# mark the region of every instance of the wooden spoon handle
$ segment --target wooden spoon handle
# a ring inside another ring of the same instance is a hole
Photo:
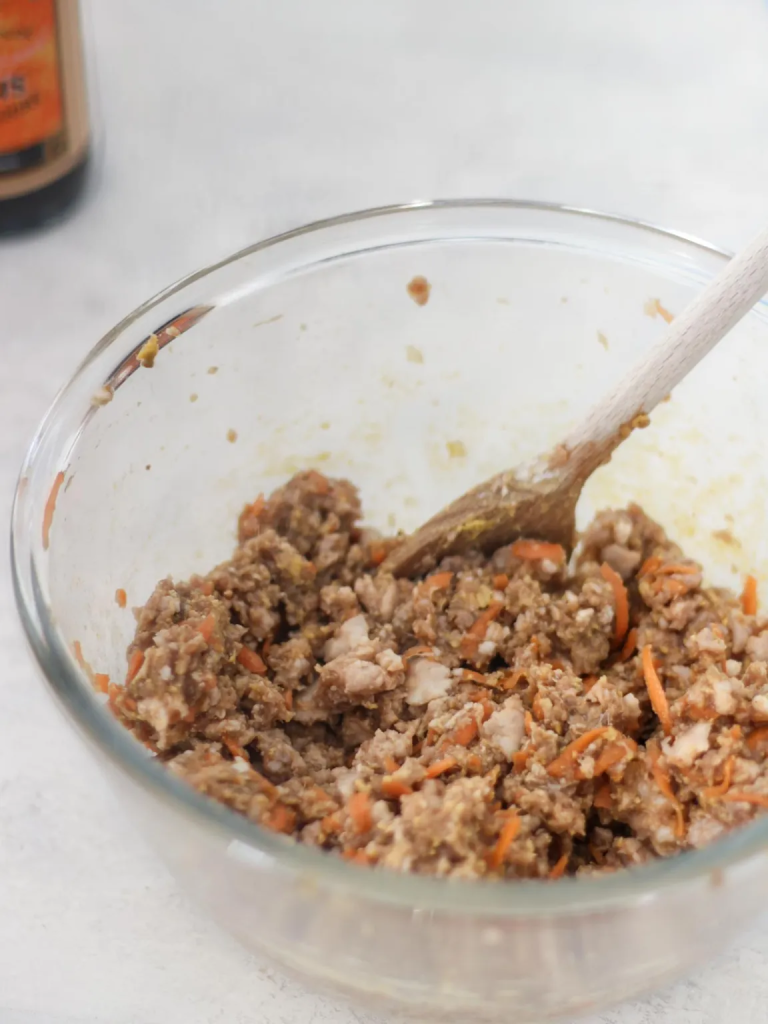
[[[569,458],[569,473],[575,481],[583,482],[605,460],[635,426],[647,425],[642,414],[648,415],[693,368],[755,304],[768,290],[768,228],[759,235],[735,257],[725,267],[674,320],[662,338],[585,417],[564,441],[563,452]]]

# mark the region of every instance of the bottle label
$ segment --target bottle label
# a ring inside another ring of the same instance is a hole
[[[77,0],[0,0],[0,198],[33,190],[55,180],[73,167],[82,157],[88,136]]]

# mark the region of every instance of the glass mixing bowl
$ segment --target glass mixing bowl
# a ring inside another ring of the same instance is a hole
[[[127,590],[129,606],[143,603],[160,577],[205,571],[230,554],[239,508],[305,466],[358,483],[371,524],[389,530],[413,527],[472,483],[549,447],[664,329],[666,312],[679,310],[728,257],[706,244],[619,218],[533,203],[479,201],[424,203],[340,217],[260,243],[167,289],[127,317],[98,344],[53,404],[23,466],[13,519],[14,571],[19,607],[34,652],[51,687],[116,783],[120,799],[185,888],[232,934],[309,982],[421,1021],[539,1021],[574,1015],[662,984],[722,946],[766,904],[768,817],[696,853],[599,878],[548,883],[469,883],[372,871],[285,841],[199,795],[169,774],[113,719],[72,652],[76,641],[93,669],[122,679],[134,619],[114,602],[116,587]],[[597,507],[640,501],[706,568],[713,582],[738,586],[747,570],[768,579],[764,518],[768,497],[768,405],[763,399],[768,356],[767,311],[758,306],[591,481],[579,507],[582,521]],[[138,366],[135,352],[153,332],[162,345],[152,370]],[[432,285],[428,304],[417,305],[406,290],[413,275],[424,275]]]

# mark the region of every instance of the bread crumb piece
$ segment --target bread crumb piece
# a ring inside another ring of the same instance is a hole
[[[114,396],[114,391],[109,385],[105,385],[95,391],[91,398],[91,404],[96,407],[104,406],[110,403]]]
[[[198,394],[196,393],[192,393],[189,397],[189,401],[195,403],[198,399]]]
[[[238,437],[237,433],[234,429],[230,428],[227,432],[227,440],[231,443],[235,443]]]
[[[409,344],[406,348],[406,356],[409,362],[420,364],[424,363],[423,353],[415,346]]]
[[[597,339],[600,344],[607,352],[609,348],[609,344],[606,335],[599,331],[597,333]]]
[[[159,352],[159,344],[157,334],[151,334],[139,350],[137,354],[137,358],[140,364],[146,368],[153,368],[155,360]]]
[[[215,375],[218,371],[218,366],[210,366],[206,372],[210,375]]]
[[[418,275],[413,278],[407,285],[407,291],[411,298],[419,305],[426,305],[429,299],[431,290],[431,285],[424,276]]]
[[[450,458],[454,458],[465,457],[467,454],[467,450],[465,444],[459,440],[445,442],[448,452]]]

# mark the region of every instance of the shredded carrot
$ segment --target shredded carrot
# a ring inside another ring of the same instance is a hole
[[[321,825],[322,829],[326,834],[339,832],[341,829],[341,820],[338,812],[334,812],[321,819]]]
[[[386,798],[394,799],[411,794],[414,790],[410,786],[398,779],[387,776],[382,780],[382,793]]]
[[[419,645],[410,648],[403,653],[402,660],[407,662],[409,660],[415,657],[428,656],[434,658],[434,650],[431,646]]]
[[[602,576],[610,585],[613,591],[615,614],[615,620],[613,640],[615,646],[621,645],[627,632],[629,621],[629,607],[627,591],[620,575],[605,561],[601,566],[600,571]]]
[[[267,671],[267,667],[261,657],[255,651],[243,645],[237,655],[237,660],[246,670],[255,674],[264,675]]]
[[[453,769],[458,763],[455,758],[449,756],[432,763],[426,770],[425,774],[426,778],[431,779],[435,778]]]
[[[499,682],[499,688],[506,690],[510,690],[515,688],[520,680],[525,676],[525,671],[518,669],[508,675],[503,677]]]
[[[282,833],[289,834],[294,831],[296,824],[296,815],[294,811],[278,801],[262,819],[262,824],[275,831]]]
[[[503,573],[494,576],[492,581],[495,589],[501,590],[505,590],[509,582],[509,578],[507,574]]]
[[[568,852],[564,852],[550,871],[548,876],[550,880],[557,880],[564,874],[567,867],[570,856]]]
[[[492,602],[480,615],[465,634],[462,639],[460,647],[460,653],[463,658],[472,657],[476,652],[487,631],[488,627],[499,615],[505,606],[502,602]]]
[[[232,756],[241,758],[247,762],[251,762],[249,756],[246,750],[231,737],[226,735],[223,738],[223,742]]]
[[[126,680],[126,684],[130,683],[134,680],[141,668],[144,662],[145,656],[143,651],[138,649],[133,651],[129,659]]]
[[[467,758],[466,765],[467,770],[479,774],[482,770],[482,760],[478,755],[472,754]]]
[[[631,748],[626,742],[624,743],[616,742],[607,744],[601,752],[595,763],[594,767],[593,776],[596,777],[608,771],[624,759],[628,754],[632,752],[632,747],[637,748],[633,741],[629,741],[633,744]]]
[[[652,646],[646,643],[642,651],[642,664],[645,681],[652,707],[662,725],[665,735],[670,735],[672,730],[672,722],[668,702],[653,661]]]
[[[247,512],[254,517],[258,517],[263,510],[266,504],[266,501],[263,493],[260,493],[251,505],[247,507]]]
[[[746,744],[749,750],[753,752],[757,750],[760,746],[768,740],[768,726],[760,726],[751,731],[746,741]]]
[[[293,711],[294,696],[293,691],[289,690],[284,692],[284,698],[285,706],[288,711]]]
[[[437,590],[444,589],[449,586],[454,576],[453,572],[446,571],[434,574],[428,577],[420,584],[418,588],[420,596],[429,597]]]
[[[362,849],[347,848],[342,852],[342,856],[347,860],[361,866],[369,866],[371,862],[367,853]]]
[[[125,608],[127,604],[127,596],[126,591],[122,588],[118,588],[115,593],[115,598],[117,605],[121,608]]]
[[[472,719],[454,731],[450,737],[453,742],[461,746],[468,746],[476,737],[478,733],[478,724],[476,718]]]
[[[393,774],[398,771],[400,766],[396,760],[391,755],[387,755],[384,759],[384,766],[386,770],[389,774]]]
[[[484,685],[488,684],[486,676],[481,673],[466,669],[461,672],[461,682],[475,682]]]
[[[72,644],[72,650],[76,661],[92,682],[93,680],[93,671],[91,665],[86,660],[83,653],[81,644],[79,640],[75,640]]]
[[[563,778],[571,772],[579,754],[583,753],[594,741],[610,731],[616,731],[608,726],[592,728],[576,739],[570,742],[547,767],[548,774],[557,778]]]
[[[502,828],[496,844],[491,852],[488,856],[488,864],[490,868],[497,869],[501,866],[508,850],[512,843],[520,832],[521,824],[520,818],[516,813],[512,812],[507,818]]]
[[[684,581],[675,578],[667,577],[661,579],[657,579],[654,588],[657,593],[663,593],[666,597],[670,598],[687,594],[690,588]]]
[[[627,662],[635,653],[637,646],[638,632],[637,628],[633,627],[628,632],[619,656],[619,662]]]
[[[730,755],[726,760],[723,769],[723,776],[720,783],[710,787],[705,788],[702,792],[705,797],[709,799],[717,799],[725,796],[729,789],[731,784],[734,765],[734,756]]]
[[[731,802],[742,802],[763,807],[768,807],[768,794],[754,793],[752,792],[738,791],[731,790],[721,798]]]
[[[612,805],[611,787],[608,781],[603,781],[596,791],[593,801],[593,806],[600,809],[611,809]]]
[[[58,494],[65,478],[64,470],[57,473],[47,499],[44,510],[42,528],[42,537],[43,547],[46,551],[49,546],[50,532],[53,521]]]
[[[665,565],[662,565],[655,571],[660,575],[664,574],[695,575],[701,571],[698,567],[677,563],[670,563]]]
[[[642,577],[656,573],[662,565],[662,559],[657,556],[650,556],[644,561],[639,570],[638,576]]]
[[[683,837],[685,830],[683,808],[672,788],[670,777],[660,763],[660,751],[658,745],[653,741],[649,741],[646,745],[652,775],[657,786],[666,799],[672,804],[676,817],[676,834],[678,838]]]
[[[95,673],[93,679],[93,684],[96,690],[102,693],[107,694],[109,690],[110,678],[108,674],[100,673]]]
[[[557,564],[564,562],[566,557],[565,549],[560,544],[524,539],[513,542],[511,549],[512,555],[521,559],[534,561],[547,559]]]
[[[370,797],[367,793],[358,791],[352,794],[347,804],[347,808],[353,824],[355,831],[361,834],[370,830],[373,824],[372,810]]]
[[[742,609],[746,615],[756,615],[758,608],[757,581],[753,575],[748,575],[746,579],[741,598]]]
[[[199,624],[197,627],[197,631],[202,635],[206,643],[210,645],[216,626],[216,619],[214,613],[209,613]]]
[[[370,560],[373,565],[378,566],[385,560],[387,553],[386,547],[383,543],[377,542],[370,545]]]
[[[740,724],[734,724],[728,731],[734,741],[739,742],[743,737],[743,730]]]
[[[583,678],[583,691],[586,695],[592,688],[598,681],[599,677],[596,675],[588,675]]]
[[[512,759],[513,766],[516,773],[520,773],[525,770],[531,755],[531,750],[526,748],[513,754]]]
[[[532,731],[533,725],[533,717],[530,711],[526,710],[524,714],[524,728],[526,735],[530,736]]]

